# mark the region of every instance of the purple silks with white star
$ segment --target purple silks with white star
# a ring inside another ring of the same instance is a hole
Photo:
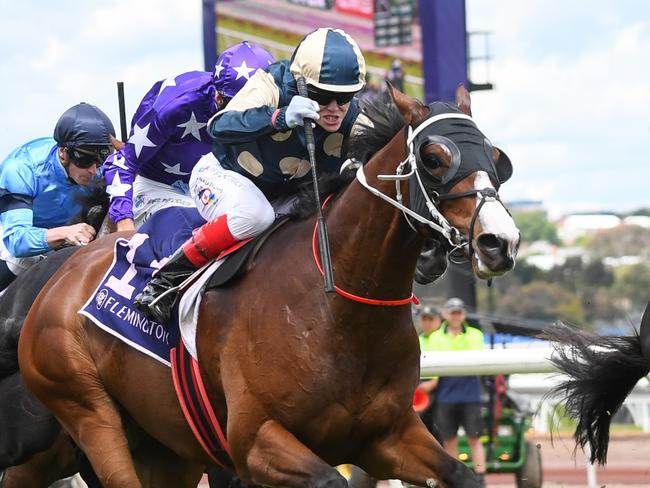
[[[212,81],[212,73],[202,72],[189,72],[157,82],[144,97],[133,118],[130,136],[124,148],[110,156],[106,161],[105,174],[108,185],[107,191],[111,197],[110,216],[114,222],[133,217],[132,187],[136,174],[176,188],[181,192],[186,192],[192,168],[200,158],[211,150],[211,140],[206,131],[207,122],[217,111],[215,99],[216,90]]]
[[[144,97],[132,119],[130,136],[124,148],[107,158],[105,168],[107,191],[111,198],[109,214],[114,222],[133,217],[133,184],[136,174],[167,185],[186,195],[192,169],[201,157],[210,152],[212,142],[206,131],[207,122],[218,111],[215,99],[217,89],[226,97],[233,97],[259,68],[267,68],[274,60],[271,54],[257,45],[245,41],[226,50],[219,58],[214,73],[200,72],[189,72],[157,82]]]
[[[230,47],[221,53],[216,63],[213,75],[216,88],[224,97],[230,98],[234,97],[250,78],[258,69],[265,69],[276,60],[269,52],[257,45],[244,40],[243,42]]]

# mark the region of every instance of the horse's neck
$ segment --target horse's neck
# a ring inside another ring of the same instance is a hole
[[[410,228],[401,212],[388,203],[372,194],[358,182],[354,181],[334,204],[327,218],[332,246],[332,254],[336,275],[336,285],[345,285],[358,293],[364,293],[369,296],[388,299],[408,296],[411,291],[414,272],[422,241]],[[381,174],[394,174],[397,166],[404,157],[404,139],[402,130],[387,146],[378,152],[364,168],[368,183],[394,199],[397,191],[394,182],[378,181],[377,176]],[[402,186],[403,197],[408,201],[408,186],[405,182]]]

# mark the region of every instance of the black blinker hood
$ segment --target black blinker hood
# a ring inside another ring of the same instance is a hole
[[[491,153],[492,145],[482,132],[478,129],[473,121],[462,118],[449,118],[436,121],[415,137],[414,148],[419,148],[418,142],[429,135],[437,135],[442,136],[452,141],[460,151],[461,161],[455,173],[444,185],[436,178],[432,177],[423,163],[417,157],[420,174],[426,187],[441,194],[449,193],[450,189],[461,180],[472,173],[479,171],[486,171],[498,191],[501,182]],[[455,106],[442,102],[435,102],[429,105],[432,116],[444,113],[462,113]]]

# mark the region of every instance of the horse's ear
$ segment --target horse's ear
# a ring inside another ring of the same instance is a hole
[[[644,313],[641,320],[640,331],[640,333],[642,337],[646,334],[650,333],[650,301],[647,305]]]
[[[400,112],[407,125],[417,125],[417,123],[428,115],[429,109],[419,101],[404,94],[393,86],[390,82],[386,81],[387,87],[393,101]]]
[[[123,148],[125,144],[125,143],[115,138],[114,136],[110,135],[110,141],[116,151],[117,151]]]
[[[504,183],[510,179],[513,173],[513,169],[512,164],[510,159],[504,151],[498,148],[494,147],[493,150],[493,156],[495,163],[495,168],[497,173],[497,177],[500,184]]]
[[[462,83],[458,85],[455,96],[456,105],[461,111],[463,113],[469,116],[472,116],[471,109],[471,99],[469,91],[465,88]]]

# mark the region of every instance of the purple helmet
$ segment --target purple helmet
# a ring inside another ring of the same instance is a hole
[[[213,79],[218,92],[225,98],[233,98],[253,74],[259,69],[265,69],[275,61],[274,57],[267,51],[263,48],[247,41],[243,42],[230,47],[221,53],[217,61],[213,75]]]

